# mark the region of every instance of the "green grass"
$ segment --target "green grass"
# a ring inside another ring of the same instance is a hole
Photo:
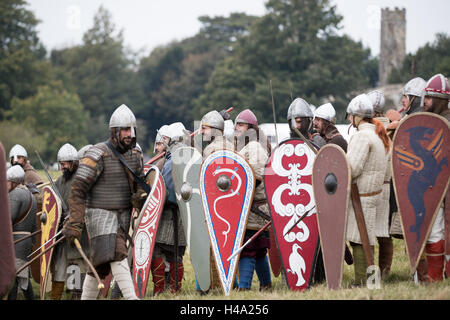
[[[325,282],[321,284],[317,284],[302,292],[295,292],[290,290],[282,284],[281,276],[275,278],[272,273],[273,287],[271,291],[260,292],[258,280],[255,273],[252,284],[252,290],[243,292],[234,290],[228,296],[224,296],[221,290],[213,290],[204,296],[196,292],[194,273],[188,254],[184,255],[184,265],[185,271],[183,279],[181,293],[173,295],[168,291],[155,297],[152,296],[153,284],[150,276],[145,299],[160,300],[450,300],[450,279],[445,279],[441,282],[424,285],[416,285],[410,275],[408,258],[405,252],[404,240],[394,239],[394,256],[390,276],[382,282],[380,289],[370,289],[366,287],[356,288],[351,287],[353,276],[353,266],[344,265],[342,288],[338,290],[329,290]],[[39,297],[39,285],[32,280],[35,296]],[[62,299],[70,299],[71,293],[65,292]],[[49,292],[46,299],[50,299]],[[374,256],[377,257],[377,249]]]
[[[277,277],[272,276],[273,287],[271,291],[260,292],[258,280],[255,273],[250,291],[232,291],[229,296],[224,296],[221,290],[213,290],[205,296],[196,292],[194,271],[187,252],[184,257],[184,265],[185,271],[182,283],[182,290],[178,295],[172,295],[168,291],[155,297],[152,296],[153,284],[150,276],[145,299],[160,300],[282,300],[435,300],[450,300],[450,278],[441,282],[424,285],[416,285],[412,279],[410,273],[409,260],[406,254],[404,240],[394,239],[394,255],[390,276],[382,282],[379,289],[370,289],[366,287],[356,288],[350,287],[354,276],[353,266],[349,266],[344,262],[342,288],[338,290],[329,290],[325,282],[321,284],[316,284],[301,292],[295,292],[288,289],[282,282],[281,276]],[[39,285],[32,280],[35,295],[39,298]],[[61,172],[49,172],[55,180]],[[64,292],[63,299],[70,299],[71,293]],[[374,258],[377,263],[378,251],[376,245]],[[46,182],[47,180],[43,171],[38,172]]]

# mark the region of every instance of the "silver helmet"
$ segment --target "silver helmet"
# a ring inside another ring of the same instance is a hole
[[[373,118],[374,114],[374,112],[372,102],[369,97],[365,94],[361,94],[352,99],[347,108],[347,113],[354,116],[356,115],[365,118]]]
[[[134,138],[136,137],[136,131],[135,133],[136,123],[136,119],[132,111],[124,104],[122,104],[114,111],[110,119],[109,126],[109,128],[124,128],[131,127],[131,137]]]
[[[309,105],[304,99],[300,98],[296,98],[291,104],[288,109],[287,115],[287,119],[288,121],[296,118],[301,117],[313,118],[314,116],[312,111]]]
[[[14,165],[7,170],[7,180],[13,182],[20,183],[24,183],[25,173],[23,169],[20,165]]]
[[[419,97],[421,97],[423,91],[426,86],[426,82],[423,78],[419,77],[416,77],[407,82],[405,86],[403,87],[402,91],[402,95],[411,95]]]
[[[201,120],[200,127],[203,125],[218,129],[222,131],[224,130],[224,120],[220,113],[215,110],[213,110],[204,115],[202,119]]]
[[[78,158],[78,153],[75,147],[68,143],[65,143],[59,150],[57,156],[57,161],[59,162],[72,161],[76,161],[80,158]]]
[[[385,99],[384,95],[381,91],[375,90],[370,92],[367,95],[371,101],[373,105],[374,112],[380,113],[384,113]]]
[[[9,154],[9,158],[13,158],[14,162],[17,161],[17,157],[20,156],[27,158],[27,152],[24,147],[18,144],[15,144],[11,149]]]
[[[156,144],[159,143],[163,142],[164,140],[163,138],[164,136],[169,137],[169,125],[163,125],[157,132],[155,140],[153,153],[154,152],[155,154],[156,150]]]
[[[186,130],[184,125],[180,122],[176,122],[169,125],[168,131],[169,133],[168,137],[170,138],[171,142],[174,141],[181,141],[184,136],[185,130]]]
[[[315,110],[314,115],[316,118],[320,118],[326,120],[335,124],[336,122],[336,112],[334,108],[331,103],[327,103],[320,106]]]

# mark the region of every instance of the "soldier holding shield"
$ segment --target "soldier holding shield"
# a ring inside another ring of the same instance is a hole
[[[143,165],[142,154],[136,147],[136,119],[132,111],[125,105],[121,105],[114,112],[109,121],[110,135],[108,141],[99,143],[88,149],[81,160],[71,188],[69,199],[70,215],[68,220],[63,229],[63,234],[70,239],[75,237],[80,239],[85,222],[90,240],[90,254],[93,265],[102,279],[111,272],[118,284],[125,299],[137,299],[133,284],[127,259],[128,249],[126,245],[127,236],[130,225],[132,206],[140,210],[145,199],[142,195],[144,193],[134,180],[131,171],[138,177],[143,177]],[[99,292],[96,279],[91,274],[87,274],[83,286],[82,299],[96,299]],[[125,162],[120,162],[119,157]]]
[[[254,211],[261,212],[269,217],[269,210],[262,181],[265,167],[270,151],[270,144],[262,131],[258,127],[258,122],[256,117],[250,109],[246,109],[237,116],[235,122],[235,132],[234,137],[235,151],[242,155],[249,163],[254,171],[256,179],[256,186],[253,198],[252,208],[249,214],[246,231],[244,237],[244,243],[266,224],[268,221]],[[239,290],[250,290],[254,271],[256,271],[260,284],[260,290],[265,290],[271,288],[271,279],[270,268],[266,249],[270,248],[270,236],[268,231],[264,231],[250,244],[244,248],[240,255],[239,266]]]

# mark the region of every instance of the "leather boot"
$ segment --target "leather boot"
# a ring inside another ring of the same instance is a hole
[[[426,258],[428,266],[428,275],[431,282],[438,281],[443,281],[443,277],[445,261],[444,256],[444,239],[439,241],[431,244],[426,244],[425,253],[426,251]]]
[[[65,284],[64,282],[54,281],[52,281],[52,286],[51,293],[50,295],[52,300],[61,300],[62,294]]]
[[[182,262],[179,262],[177,268],[178,266],[178,271],[175,270],[175,262],[170,262],[170,271],[169,269],[170,277],[170,290],[172,294],[175,294],[180,292],[182,287],[182,281],[184,273],[184,266]],[[175,288],[175,272],[177,272],[177,288]]]
[[[384,238],[378,238],[379,248],[379,257],[378,261],[382,280],[385,280],[389,275],[392,263],[394,247],[393,248],[393,243],[392,238],[386,238],[382,237]]]
[[[160,257],[152,259],[151,268],[152,276],[154,285],[153,294],[153,295],[157,295],[163,293],[165,290],[165,264],[162,258]]]
[[[425,284],[429,282],[428,270],[427,261],[426,259],[420,258],[416,271],[417,271],[417,274],[419,283]]]

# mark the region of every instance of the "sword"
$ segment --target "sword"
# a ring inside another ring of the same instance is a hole
[[[266,229],[270,226],[272,222],[270,221],[264,226],[249,239],[248,239],[244,245],[240,247],[240,248],[227,258],[227,261],[229,261],[235,257],[237,255],[250,243],[255,239]]]
[[[51,245],[43,251],[34,257],[20,268],[16,271],[16,274],[20,273],[21,271],[27,267],[38,258],[40,257],[48,251],[53,248],[60,242],[65,239],[65,238],[64,234],[60,239],[57,240]]]
[[[74,243],[80,254],[85,261],[86,262],[93,273],[95,277],[98,282],[98,290],[100,290],[104,288],[104,284],[101,281],[98,274],[90,261],[86,256],[77,238],[74,238]]]
[[[60,234],[62,233],[62,229],[57,233],[50,239],[42,245],[29,255],[28,254],[27,258],[31,256],[35,253],[37,252],[43,247],[50,242],[56,237]]]

